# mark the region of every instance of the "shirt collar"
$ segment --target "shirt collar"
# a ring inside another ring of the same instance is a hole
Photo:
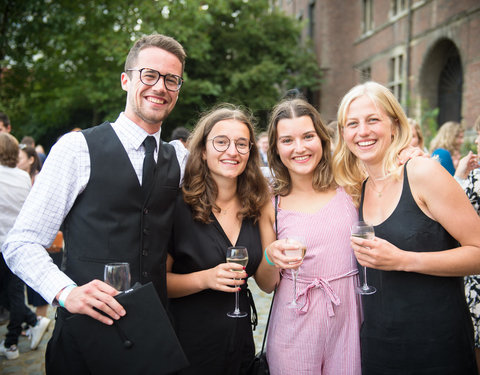
[[[117,119],[112,125],[120,133],[128,140],[130,144],[135,150],[139,150],[147,136],[154,136],[156,143],[157,151],[160,140],[161,129],[157,132],[151,135],[142,128],[132,121],[122,112]]]

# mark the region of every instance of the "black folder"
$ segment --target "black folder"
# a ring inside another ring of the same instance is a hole
[[[91,374],[134,374],[151,375],[171,374],[186,367],[188,362],[174,331],[167,314],[158,296],[152,282],[142,286],[138,286],[115,297],[126,310],[126,315],[118,320],[111,326],[106,325],[86,315],[73,315],[66,319],[65,329],[70,331],[84,357]]]

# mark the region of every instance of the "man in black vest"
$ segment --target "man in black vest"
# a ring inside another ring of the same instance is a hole
[[[160,142],[161,125],[175,105],[183,82],[184,61],[186,56],[182,46],[172,38],[157,34],[140,38],[129,52],[121,78],[121,88],[127,92],[126,109],[113,124],[107,123],[79,132],[72,132],[62,137],[52,149],[14,227],[2,248],[7,263],[14,272],[47,300],[65,308],[58,309],[55,329],[47,349],[46,364],[48,374],[82,374],[88,372],[79,350],[62,331],[62,325],[71,313],[87,315],[109,325],[127,313],[113,297],[119,292],[102,281],[104,265],[111,262],[130,262],[132,284],[153,282],[161,301],[166,304],[165,264],[175,199],[181,179],[182,168],[188,153],[178,142],[175,146]],[[45,249],[50,246],[62,222],[65,241],[64,273],[54,265]]]

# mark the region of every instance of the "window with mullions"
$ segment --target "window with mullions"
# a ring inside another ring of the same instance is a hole
[[[372,30],[373,30],[373,1],[375,0],[363,0],[363,32],[364,34]]]
[[[396,16],[406,10],[407,4],[407,0],[392,0],[392,15],[395,16]]]
[[[403,91],[404,81],[403,77],[404,73],[403,74],[404,66],[404,55],[398,55],[391,58],[390,60],[389,73],[390,71],[389,83],[389,87],[391,91],[392,91],[399,102],[402,103],[403,95]]]

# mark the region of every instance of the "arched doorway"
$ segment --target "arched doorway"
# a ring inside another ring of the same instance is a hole
[[[420,89],[422,98],[426,99],[430,107],[439,109],[437,120],[438,126],[440,126],[447,121],[455,121],[460,122],[462,117],[461,111],[462,107],[463,77],[463,71],[460,53],[455,44],[450,39],[441,39],[435,43],[427,54],[421,69],[420,84]]]
[[[438,105],[439,109],[438,122],[439,126],[447,121],[452,121],[461,122],[461,116],[462,95],[463,83],[463,71],[460,57],[457,50],[457,54],[449,56],[440,74],[438,94]]]

